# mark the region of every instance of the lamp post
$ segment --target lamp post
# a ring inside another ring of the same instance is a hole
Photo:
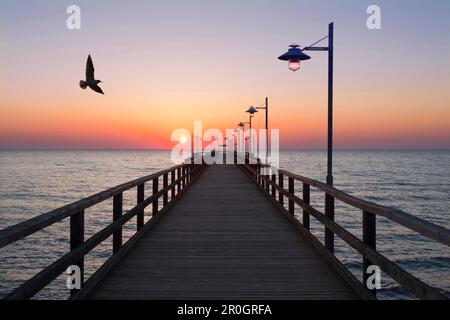
[[[251,151],[252,141],[252,118],[255,116],[253,115],[259,111],[254,107],[252,106],[245,112],[249,113],[249,126],[250,130],[249,137],[249,152]]]
[[[236,126],[240,127],[244,135],[245,130],[245,126],[249,124],[251,128],[251,122],[241,122]],[[245,139],[244,141],[244,150],[245,148]]]
[[[334,40],[334,24],[330,22],[328,35],[311,45],[302,49],[301,49],[299,45],[291,45],[288,50],[288,52],[277,58],[289,62],[289,69],[296,71],[300,69],[300,62],[312,58],[302,51],[324,51],[328,52],[328,130],[327,163],[327,173],[326,182],[329,186],[333,186],[332,163],[333,139],[333,62]],[[326,193],[325,200],[325,215],[332,221],[334,221],[334,198]],[[325,231],[325,246],[330,252],[334,252],[334,234],[330,229],[326,228]],[[328,46],[324,47],[314,46],[317,44],[328,37]]]
[[[312,58],[302,51],[328,51],[328,135],[327,158],[327,175],[326,180],[327,184],[331,186],[333,185],[332,165],[333,137],[333,64],[334,30],[334,24],[330,22],[328,35],[310,46],[301,49],[299,45],[294,44],[290,46],[288,52],[279,57],[280,60],[288,61],[289,67],[292,71],[296,71],[300,69],[300,62]],[[315,45],[328,37],[328,47],[316,47]]]
[[[266,97],[264,107],[260,106],[255,108],[265,110],[265,117],[266,135],[266,165],[268,162],[269,147],[268,130],[268,112],[269,108],[268,103],[268,97]]]

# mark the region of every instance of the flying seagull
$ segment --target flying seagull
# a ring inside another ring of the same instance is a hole
[[[86,67],[86,81],[82,80],[80,82],[80,86],[82,89],[86,89],[88,87],[92,89],[94,91],[98,93],[104,94],[104,93],[98,84],[102,82],[99,80],[95,80],[94,75],[94,68],[92,60],[90,55],[89,55],[87,60]]]

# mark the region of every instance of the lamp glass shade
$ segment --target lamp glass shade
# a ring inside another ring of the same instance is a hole
[[[298,59],[292,58],[291,60],[290,58],[288,65],[289,65],[289,69],[295,72],[296,71],[300,69],[300,60]]]

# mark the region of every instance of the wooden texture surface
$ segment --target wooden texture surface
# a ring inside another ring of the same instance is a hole
[[[130,251],[91,293],[88,299],[356,299],[356,295],[348,286],[308,243],[299,232],[236,166],[215,165],[208,168],[191,188]]]

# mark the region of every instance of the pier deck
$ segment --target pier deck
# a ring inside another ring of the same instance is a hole
[[[214,165],[207,168],[186,194],[176,202],[169,212],[162,217],[104,278],[91,292],[88,299],[275,299],[353,299],[358,297],[341,277],[322,258],[299,232],[280,212],[276,207],[236,165]]]
[[[68,280],[78,279],[79,286],[66,286],[69,299],[356,299],[375,299],[378,291],[372,286],[368,286],[374,265],[394,280],[406,291],[420,299],[448,299],[447,294],[419,279],[377,250],[377,217],[381,217],[421,235],[446,247],[450,246],[450,230],[397,209],[383,206],[358,198],[322,182],[282,170],[263,171],[270,167],[247,154],[234,153],[234,165],[209,165],[201,158],[189,159],[181,164],[119,185],[6,228],[0,231],[0,249],[12,244],[64,220],[70,220],[70,250],[27,280],[3,298],[11,300],[30,299],[64,273],[75,270]],[[112,199],[112,222],[88,238],[85,233],[87,209],[95,214],[95,206]],[[353,234],[335,220],[335,205],[338,201],[359,210],[362,216],[361,237]],[[335,240],[336,236],[356,251],[361,257],[361,278],[350,271],[335,254]],[[84,272],[86,255],[102,243],[110,243],[112,251],[110,257],[87,278]],[[124,211],[123,194],[136,191],[136,206]],[[316,209],[317,196],[311,204],[311,188],[325,195],[323,211]],[[135,232],[126,242],[123,238],[123,225],[135,224]],[[323,225],[323,238],[310,232],[310,227],[318,223]],[[151,219],[145,220],[146,209],[151,211]]]

